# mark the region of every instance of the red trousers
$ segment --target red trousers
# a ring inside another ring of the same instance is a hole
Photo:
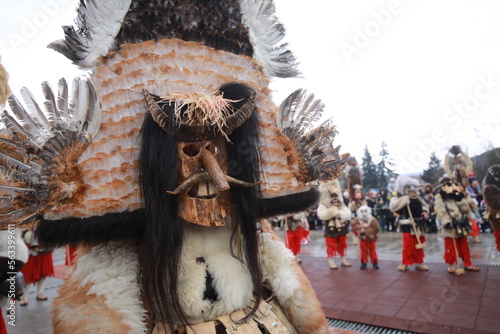
[[[500,231],[495,231],[493,232],[494,234],[496,246],[496,248],[499,252],[500,250]]]
[[[455,238],[455,242],[458,254],[458,257],[462,258],[465,267],[473,266],[472,265],[467,237],[459,237]],[[444,257],[445,262],[450,265],[457,263],[457,258],[453,238],[447,237],[444,239],[445,243],[444,246],[445,250]]]
[[[403,233],[403,245],[402,260],[402,264],[408,265],[419,264],[423,263],[425,257],[423,248],[417,249],[416,246],[418,244],[416,236],[415,236],[410,233]],[[424,243],[426,239],[425,240],[425,236],[421,235],[420,238],[420,243]]]
[[[301,226],[299,226],[294,233],[292,230],[287,230],[287,238],[286,243],[287,247],[291,250],[294,255],[297,255],[300,251],[301,247],[301,243],[303,236],[303,231]]]
[[[345,257],[346,253],[347,245],[347,238],[346,235],[344,235],[334,238],[332,237],[326,237],[326,247],[327,257],[330,258],[336,256],[337,254],[341,257]]]
[[[372,240],[368,239],[363,239],[365,240],[360,240],[360,253],[361,261],[364,263],[368,263],[368,257],[370,257],[372,265],[374,263],[378,263],[378,257],[376,251],[376,243],[377,239]]]
[[[473,219],[469,219],[472,225],[471,227],[471,231],[470,236],[474,237],[479,236],[480,233],[479,232],[480,230],[477,221]]]

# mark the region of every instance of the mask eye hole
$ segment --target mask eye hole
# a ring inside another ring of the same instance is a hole
[[[211,154],[212,152],[212,155],[216,155],[219,151],[219,147],[215,144],[213,143],[211,143],[205,147]]]
[[[183,153],[190,157],[194,157],[198,155],[199,154],[201,150],[199,146],[195,144],[191,144],[183,147]]]

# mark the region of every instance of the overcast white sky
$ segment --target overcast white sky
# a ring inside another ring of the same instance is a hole
[[[342,146],[342,152],[350,152],[361,162],[365,144],[375,159],[384,141],[399,173],[417,172],[427,167],[430,154],[434,150],[442,161],[450,146],[458,144],[471,156],[500,145],[500,19],[500,1],[490,0],[365,0],[361,1],[345,0],[276,0],[278,15],[288,30],[287,41],[299,60],[303,78],[275,80],[272,86],[276,91],[275,99],[278,103],[297,88],[306,88],[324,101],[328,115],[334,119],[340,133],[336,142]],[[77,0],[24,0],[15,2],[0,0],[0,53],[4,65],[10,73],[10,85],[17,95],[21,86],[26,86],[38,96],[41,81],[48,80],[54,87],[61,76],[69,80],[79,73],[71,63],[56,52],[46,49],[47,44],[63,36],[61,25],[73,24]]]

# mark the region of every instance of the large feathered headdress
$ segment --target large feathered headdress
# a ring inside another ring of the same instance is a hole
[[[284,29],[276,17],[274,4],[269,0],[192,1],[102,0],[81,0],[75,25],[64,27],[65,38],[49,45],[89,72],[91,78],[74,80],[71,92],[64,80],[59,81],[56,94],[46,82],[41,86],[46,100],[38,104],[27,89],[20,91],[25,105],[14,96],[9,97],[9,109],[3,112],[2,119],[10,133],[0,139],[0,220],[3,224],[12,223],[30,224],[42,221],[48,230],[66,227],[80,235],[91,234],[98,239],[114,238],[118,232],[101,233],[94,227],[105,221],[117,228],[127,224],[131,235],[139,229],[141,212],[144,207],[138,176],[141,127],[149,111],[144,92],[159,99],[178,94],[211,94],[228,82],[243,83],[255,92],[255,111],[258,116],[257,130],[260,141],[260,216],[269,216],[280,212],[295,211],[308,208],[319,197],[311,189],[311,182],[338,177],[348,155],[339,156],[339,147],[333,144],[337,129],[330,120],[317,125],[325,106],[304,90],[293,92],[278,108],[273,104],[269,87],[270,77],[292,77],[298,74],[295,58],[283,41]],[[243,139],[238,150],[245,151]]]

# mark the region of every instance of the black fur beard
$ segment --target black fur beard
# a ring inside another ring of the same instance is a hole
[[[452,193],[447,193],[442,190],[440,190],[440,194],[444,201],[445,200],[453,200],[458,202],[464,198],[464,196],[461,192],[457,191],[453,191]]]

